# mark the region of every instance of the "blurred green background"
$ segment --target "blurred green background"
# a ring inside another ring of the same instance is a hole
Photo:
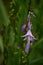
[[[43,0],[0,0],[0,65],[43,65]],[[33,12],[34,13],[36,17],[34,19],[31,15],[32,30],[33,34],[37,40],[35,40],[32,44],[31,49],[30,47],[30,51],[27,55],[24,50],[25,48],[25,44],[26,46],[27,41],[22,41],[24,40],[20,37],[24,34],[25,34],[26,31],[22,33],[21,30],[22,25],[27,22],[27,16],[29,11]]]

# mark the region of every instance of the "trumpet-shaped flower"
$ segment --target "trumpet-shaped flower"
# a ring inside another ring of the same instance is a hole
[[[27,43],[25,48],[25,52],[28,53],[30,48],[30,43]]]
[[[25,23],[22,27],[21,31],[23,32],[26,28],[26,24]]]
[[[32,41],[35,39],[34,36],[33,36],[31,31],[29,29],[28,31],[25,35],[21,36],[24,37],[24,40],[28,39],[29,36],[31,42]]]

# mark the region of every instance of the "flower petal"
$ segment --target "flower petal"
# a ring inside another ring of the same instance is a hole
[[[28,53],[30,48],[30,43],[27,43],[26,45],[25,52]]]
[[[35,37],[30,37],[30,41],[34,41]]]
[[[27,35],[23,40],[25,40],[29,37]]]
[[[31,30],[27,30],[29,31],[24,35],[21,37],[24,37],[29,36],[34,37],[32,34]]]

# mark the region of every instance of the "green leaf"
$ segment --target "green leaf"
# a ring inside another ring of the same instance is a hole
[[[9,25],[10,21],[7,14],[3,3],[2,0],[0,0],[0,15],[1,19],[0,17],[2,23],[7,27]]]
[[[3,40],[1,34],[0,37],[0,49],[2,53],[4,51],[3,44]]]

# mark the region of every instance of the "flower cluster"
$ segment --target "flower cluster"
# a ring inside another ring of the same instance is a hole
[[[28,30],[26,34],[21,37],[25,38],[22,40],[27,40],[27,43],[25,48],[25,52],[28,53],[30,48],[30,42],[34,41],[35,37],[32,35],[31,28],[32,24],[30,22],[30,14],[32,14],[35,18],[35,15],[33,13],[29,12],[27,20],[28,20],[28,24],[26,25],[25,23],[22,27],[22,33],[26,28],[27,26]]]

